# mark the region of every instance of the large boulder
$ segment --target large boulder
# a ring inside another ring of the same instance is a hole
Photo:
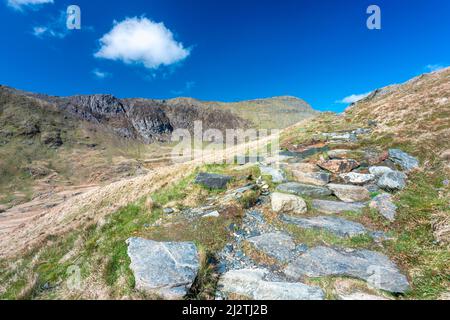
[[[377,184],[381,189],[383,189],[387,191],[395,191],[404,189],[406,186],[406,180],[407,176],[403,173],[398,171],[391,171],[393,172],[388,172],[381,176],[378,181]]]
[[[223,274],[218,284],[219,297],[227,299],[235,296],[239,296],[256,300],[324,300],[324,292],[320,287],[306,285],[298,282],[285,282],[265,280],[269,273],[267,269],[242,269],[240,270],[232,270]]]
[[[359,162],[355,160],[351,159],[335,159],[331,160],[322,160],[317,163],[318,166],[322,168],[335,174],[347,173],[350,172],[360,166]]]
[[[362,224],[346,220],[338,217],[328,216],[323,216],[307,218],[302,218],[294,217],[283,215],[281,219],[283,222],[295,225],[301,228],[310,229],[325,230],[334,234],[341,237],[352,237],[367,234],[367,230]]]
[[[276,192],[271,195],[271,199],[272,209],[274,212],[281,213],[304,214],[303,213],[307,212],[307,205],[305,201],[300,197],[295,195],[289,194],[280,193]]]
[[[341,201],[348,202],[362,202],[370,200],[370,193],[366,188],[358,186],[348,185],[334,184],[330,184],[327,186]]]
[[[131,261],[130,267],[135,277],[136,289],[144,291],[148,293],[153,294],[165,299],[176,300],[183,298],[191,287],[197,275],[200,266],[198,250],[193,242],[159,242],[137,238],[130,238],[127,240],[128,248],[128,255]]]
[[[312,208],[322,213],[329,214],[338,214],[348,212],[361,212],[366,205],[365,203],[360,203],[356,202],[352,203],[348,203],[339,201],[334,201],[314,199],[312,202]]]
[[[225,189],[227,185],[231,180],[230,176],[223,175],[210,173],[200,173],[196,176],[195,180],[195,184],[199,184],[211,189]]]
[[[309,250],[288,265],[284,271],[286,275],[294,279],[300,279],[306,276],[311,278],[330,276],[355,277],[367,281],[372,287],[395,293],[405,293],[409,288],[409,284],[407,278],[402,274],[394,263],[390,261],[388,257],[380,253],[367,250],[341,249],[319,246]]]
[[[282,184],[277,187],[277,191],[287,193],[293,194],[301,196],[319,197],[323,197],[328,196],[332,194],[330,190],[325,187],[305,184],[293,182]]]
[[[402,167],[402,169],[408,172],[415,169],[419,167],[419,160],[416,158],[398,149],[390,149],[389,152],[389,159],[391,160]]]
[[[376,210],[383,216],[391,222],[395,220],[395,218],[397,211],[397,207],[393,202],[392,197],[393,196],[387,193],[384,193],[377,196],[373,199],[372,200],[369,205],[370,207]]]

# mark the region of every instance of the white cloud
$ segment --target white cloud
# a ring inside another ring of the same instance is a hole
[[[371,92],[367,93],[361,94],[353,94],[344,98],[341,100],[336,101],[336,103],[349,104],[354,103],[365,98],[370,95]]]
[[[52,0],[8,0],[7,4],[11,7],[18,10],[22,10],[25,7],[35,7],[44,4],[54,3],[54,1]]]
[[[93,71],[92,69],[92,73],[96,78],[100,79],[104,79],[111,76],[111,74],[107,72],[104,72],[98,69],[94,69]]]
[[[425,68],[427,71],[432,72],[440,70],[446,67],[442,66],[444,65],[436,64],[430,64],[425,67]]]
[[[113,60],[118,60],[128,64],[136,63],[144,65],[147,69],[156,69],[162,65],[167,66],[183,60],[190,55],[190,49],[183,48],[183,44],[174,40],[173,33],[165,27],[163,23],[156,23],[144,17],[141,18],[135,17],[133,18],[128,18],[121,22],[115,22],[113,28],[99,40],[101,45],[99,51],[95,53],[95,57]]]

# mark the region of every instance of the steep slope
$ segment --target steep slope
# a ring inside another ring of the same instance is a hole
[[[414,78],[401,85],[394,85],[376,90],[366,98],[350,106],[345,113],[345,118],[353,122],[366,122],[370,120],[377,124],[376,131],[382,133],[387,138],[393,139],[406,144],[411,144],[424,153],[440,155],[450,147],[450,67],[442,70]]]

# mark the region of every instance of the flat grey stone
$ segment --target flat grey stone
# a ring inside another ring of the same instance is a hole
[[[386,173],[382,176],[381,176],[377,183],[377,184],[380,188],[385,190],[388,191],[395,191],[404,189],[406,186],[406,180],[407,176],[403,173],[398,171],[394,171]]]
[[[298,282],[266,281],[265,278],[269,273],[266,269],[243,269],[239,270],[232,270],[225,273],[219,281],[218,285],[219,295],[226,299],[232,294],[246,297],[255,300],[323,300],[325,295],[322,289],[318,287],[306,285]]]
[[[293,171],[292,174],[293,172],[294,179],[298,182],[306,184],[311,184],[319,186],[323,186],[327,185],[330,181],[331,177],[331,173],[321,172],[305,172]]]
[[[313,199],[312,204],[312,208],[322,213],[329,214],[337,214],[347,212],[361,212],[366,205],[365,203],[356,202],[352,203],[348,203],[344,202]]]
[[[268,233],[258,236],[250,238],[247,241],[253,245],[257,249],[263,252],[269,256],[281,262],[287,262],[292,259],[293,255],[296,251],[296,246],[292,238],[288,235],[284,233],[280,232],[275,232],[273,233]]]
[[[341,200],[345,202],[361,202],[365,201],[370,200],[370,195],[369,191],[365,188],[360,186],[347,185],[337,184],[330,184],[326,186]]]
[[[408,172],[419,167],[419,160],[403,151],[398,149],[390,149],[389,152],[389,159],[391,160],[402,167],[402,169]]]
[[[277,183],[281,183],[286,181],[285,175],[284,174],[282,170],[278,168],[274,168],[269,166],[260,165],[259,167],[262,175],[268,175],[272,177],[272,182]]]
[[[210,173],[199,173],[195,179],[195,184],[199,184],[211,189],[225,189],[227,185],[230,181],[232,177],[223,175]]]
[[[397,206],[393,203],[391,194],[384,193],[377,196],[373,199],[372,200],[369,205],[371,208],[375,209],[383,216],[390,221],[394,221],[397,211]]]
[[[368,232],[362,224],[346,220],[342,218],[330,216],[323,216],[308,218],[301,218],[284,215],[281,218],[282,221],[286,223],[293,224],[299,227],[307,229],[325,230],[334,234],[341,237],[352,237],[365,234]]]
[[[182,299],[186,294],[192,285],[196,277],[200,266],[198,252],[194,243],[190,242],[159,242],[137,238],[130,238],[126,241],[128,245],[128,255],[131,261],[130,267],[135,277],[136,288],[152,294],[155,294],[165,299]]]
[[[377,176],[375,177],[380,177],[387,173],[395,171],[390,168],[385,166],[371,166],[373,167],[369,167],[369,170],[370,174]]]
[[[349,183],[359,185],[363,185],[372,181],[376,179],[375,175],[369,174],[365,174],[353,172],[349,172],[351,173],[341,174],[340,177],[347,183]]]
[[[367,281],[369,285],[375,288],[395,293],[405,293],[409,288],[409,284],[407,279],[399,270],[396,265],[392,262],[383,254],[367,250],[335,249],[328,247],[319,246],[309,250],[288,265],[284,271],[287,276],[294,279],[300,279],[304,277],[345,276],[358,278]]]
[[[328,188],[319,186],[304,184],[293,182],[287,182],[289,183],[282,184],[277,187],[277,191],[293,194],[300,196],[321,197],[328,196],[332,194]]]

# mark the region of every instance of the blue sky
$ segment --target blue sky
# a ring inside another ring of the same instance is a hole
[[[282,95],[291,95],[303,98],[316,109],[342,111],[347,104],[337,102],[352,95],[360,95],[382,86],[405,81],[414,76],[450,64],[450,0],[370,0],[291,0],[274,1],[258,0],[128,0],[124,1],[46,0],[0,0],[0,35],[2,43],[0,54],[0,83],[26,90],[57,95],[108,93],[121,97],[169,98],[177,96],[190,96],[205,100],[234,101]],[[79,5],[82,15],[82,30],[67,30],[64,12],[69,4]],[[366,9],[371,3],[381,7],[382,30],[368,30]]]

